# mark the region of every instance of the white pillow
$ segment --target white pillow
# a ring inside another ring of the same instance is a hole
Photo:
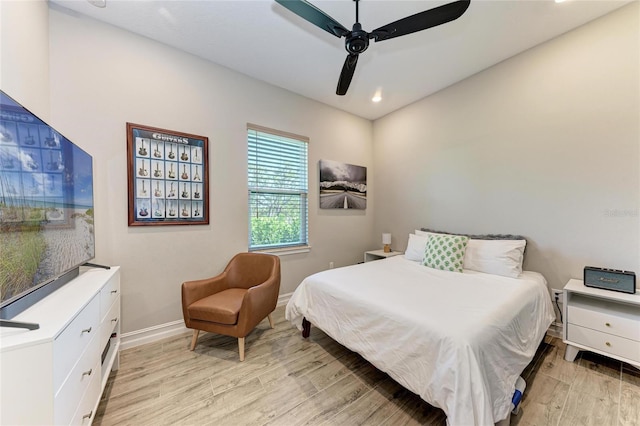
[[[425,249],[429,238],[427,236],[423,236],[414,234],[409,234],[409,238],[406,251],[404,255],[407,260],[422,262],[425,253]]]
[[[435,233],[420,230],[418,229],[415,230],[415,235],[427,237]]]
[[[522,272],[522,268],[523,258],[526,240],[491,240],[469,239],[465,253],[463,268],[477,271],[492,274],[516,278],[520,276]]]

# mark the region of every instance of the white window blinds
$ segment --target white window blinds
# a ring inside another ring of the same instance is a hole
[[[307,154],[308,138],[268,129],[253,125],[248,125],[248,174],[249,206],[249,250],[260,250],[301,246],[308,246],[307,213],[308,206],[307,199],[308,189]]]

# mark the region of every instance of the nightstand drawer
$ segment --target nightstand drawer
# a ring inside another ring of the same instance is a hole
[[[632,360],[636,362],[640,362],[640,342],[604,333],[587,328],[569,324],[567,327],[567,339],[572,342],[599,350],[600,351]]]
[[[568,321],[569,323],[640,342],[640,310],[637,306],[633,306],[620,303],[613,303],[589,297],[578,295],[574,295],[568,307]]]

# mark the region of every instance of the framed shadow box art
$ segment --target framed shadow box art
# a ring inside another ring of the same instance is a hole
[[[208,181],[208,137],[200,136],[135,124],[127,123],[128,201],[128,226],[169,225],[209,224]]]

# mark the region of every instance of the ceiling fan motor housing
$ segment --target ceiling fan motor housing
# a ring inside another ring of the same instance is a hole
[[[368,48],[369,42],[369,34],[363,30],[360,23],[355,23],[351,32],[346,36],[345,43],[346,50],[350,53],[355,54],[359,54],[363,52]]]

